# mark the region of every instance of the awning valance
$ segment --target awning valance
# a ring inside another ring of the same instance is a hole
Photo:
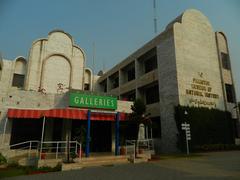
[[[38,110],[26,109],[8,109],[8,118],[25,118],[34,119],[38,119],[42,117],[42,110]]]
[[[87,119],[87,110],[71,109],[49,109],[51,110],[46,110],[43,115],[46,117],[55,118],[61,118],[70,119],[83,120]]]
[[[8,118],[24,118],[35,119],[39,119],[44,116],[48,118],[60,118],[78,120],[87,120],[87,109],[77,109],[68,108],[64,109],[57,109],[43,110],[23,109],[8,109]],[[95,113],[91,113],[91,120],[96,121],[115,121],[116,117],[116,115],[111,113],[107,113],[99,112],[98,113],[94,112]],[[120,121],[123,121],[127,119],[127,115],[124,113],[120,113]]]

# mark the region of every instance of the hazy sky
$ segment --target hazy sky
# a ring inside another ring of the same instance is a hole
[[[103,68],[108,69],[119,62],[154,37],[153,18],[153,0],[0,0],[0,51],[5,59],[13,59],[20,55],[27,57],[30,48],[33,41],[39,38],[47,37],[48,33],[54,29],[61,29],[72,35],[75,41],[86,53],[88,66],[92,67],[93,42],[95,45],[95,72]],[[162,32],[168,23],[187,9],[191,8],[195,8],[203,12],[209,19],[212,24],[215,31],[223,31],[227,36],[230,49],[230,53],[238,100],[240,100],[240,77],[239,73],[240,61],[240,0],[156,0],[157,4],[158,32]]]

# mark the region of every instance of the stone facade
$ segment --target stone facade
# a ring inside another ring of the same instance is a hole
[[[74,44],[72,37],[68,34],[62,31],[51,31],[47,39],[41,39],[34,42],[30,51],[29,58],[27,77],[25,83],[25,90],[37,90],[40,88],[45,90],[50,93],[57,93],[58,88],[58,84],[61,83],[66,92],[68,88],[77,89],[83,89],[84,76],[85,70],[84,68],[85,64],[85,56],[83,50],[79,47]],[[91,72],[87,75],[91,77]]]
[[[90,68],[85,67],[85,55],[82,49],[74,44],[73,38],[68,34],[60,30],[56,30],[49,33],[48,38],[40,39],[33,43],[27,60],[23,57],[17,57],[14,61],[4,60],[0,60],[0,133],[2,136],[5,125],[5,121],[8,108],[42,109],[63,108],[68,107],[68,89],[85,90],[92,90],[117,96],[120,100],[116,111],[130,113],[130,108],[132,103],[124,100],[140,98],[146,103],[147,113],[160,124],[158,131],[162,134],[158,137],[154,138],[156,152],[174,152],[178,151],[176,146],[178,133],[174,117],[174,106],[179,105],[201,107],[215,108],[229,111],[235,119],[239,118],[238,114],[235,108],[236,104],[236,99],[234,85],[226,36],[221,32],[214,32],[209,20],[198,10],[191,9],[186,11],[169,24],[164,31],[118,64],[106,72],[102,72],[94,76]],[[7,125],[6,133],[3,144],[9,144],[11,132],[11,120]],[[46,139],[51,139],[52,129],[48,128]],[[114,131],[112,131],[112,145],[114,149]],[[52,127],[51,122],[49,120],[47,126]],[[66,128],[72,124],[65,124]],[[64,129],[63,134],[67,133]]]
[[[228,47],[226,37],[221,31],[215,33],[207,17],[197,10],[191,9],[186,11],[169,24],[163,32],[121,62],[100,77],[98,81],[100,85],[107,81],[107,92],[112,92],[121,99],[125,93],[134,91],[136,93],[135,98],[140,98],[146,102],[146,91],[141,92],[142,87],[150,86],[154,82],[158,85],[159,91],[159,102],[155,102],[151,104],[147,104],[147,112],[151,113],[150,117],[160,116],[161,126],[161,138],[154,139],[158,150],[164,152],[176,152],[177,135],[178,133],[174,117],[174,107],[178,105],[214,108],[231,112],[233,118],[238,118],[237,112],[234,108],[236,102],[234,86],[230,63]],[[147,56],[153,48],[156,48],[157,68],[147,73],[142,73],[142,69],[148,65],[140,60],[142,56]],[[135,65],[135,78],[128,82],[121,81],[127,76],[122,71],[131,63]],[[111,85],[111,75],[119,73],[119,87],[113,89],[109,88],[109,82]],[[225,53],[227,62],[223,62],[222,53]],[[223,67],[223,63],[228,64],[229,68]],[[227,94],[226,86],[231,92]],[[104,88],[99,88],[100,92]]]
[[[69,105],[69,89],[79,90],[81,91],[85,90],[88,91],[93,90],[93,82],[95,82],[98,77],[94,77],[90,68],[85,67],[85,54],[81,48],[74,44],[73,38],[68,34],[59,30],[50,32],[47,39],[40,39],[34,42],[30,51],[28,61],[23,57],[18,57],[14,60],[0,60],[0,138],[1,146],[8,146],[11,138],[12,124],[12,120],[7,118],[7,113],[9,108],[16,109],[28,109],[43,110],[63,108],[67,108]],[[47,120],[46,124],[45,140],[52,140],[53,122],[52,118]],[[132,102],[118,101],[118,112],[123,112],[130,113]],[[62,140],[66,140],[69,128],[71,130],[71,122],[63,121]]]

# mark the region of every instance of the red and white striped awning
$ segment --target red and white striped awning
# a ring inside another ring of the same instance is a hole
[[[41,117],[58,118],[70,119],[77,120],[87,120],[87,114],[88,110],[86,109],[77,109],[68,108],[64,109],[57,109],[43,110],[23,109],[8,109],[8,118],[14,118],[33,119],[40,119]],[[115,121],[116,117],[116,115],[112,113],[100,112],[93,112],[95,113],[91,113],[91,120],[96,121]],[[120,113],[120,121],[123,121],[127,119],[127,114],[124,113]]]
[[[8,118],[25,118],[34,119],[38,119],[42,117],[42,110],[25,109],[8,109]]]

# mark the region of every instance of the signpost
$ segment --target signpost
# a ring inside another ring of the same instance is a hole
[[[184,130],[185,130],[186,139],[187,153],[188,155],[189,153],[189,146],[188,141],[191,140],[191,137],[190,124],[187,124],[186,122],[181,124],[181,129]]]

